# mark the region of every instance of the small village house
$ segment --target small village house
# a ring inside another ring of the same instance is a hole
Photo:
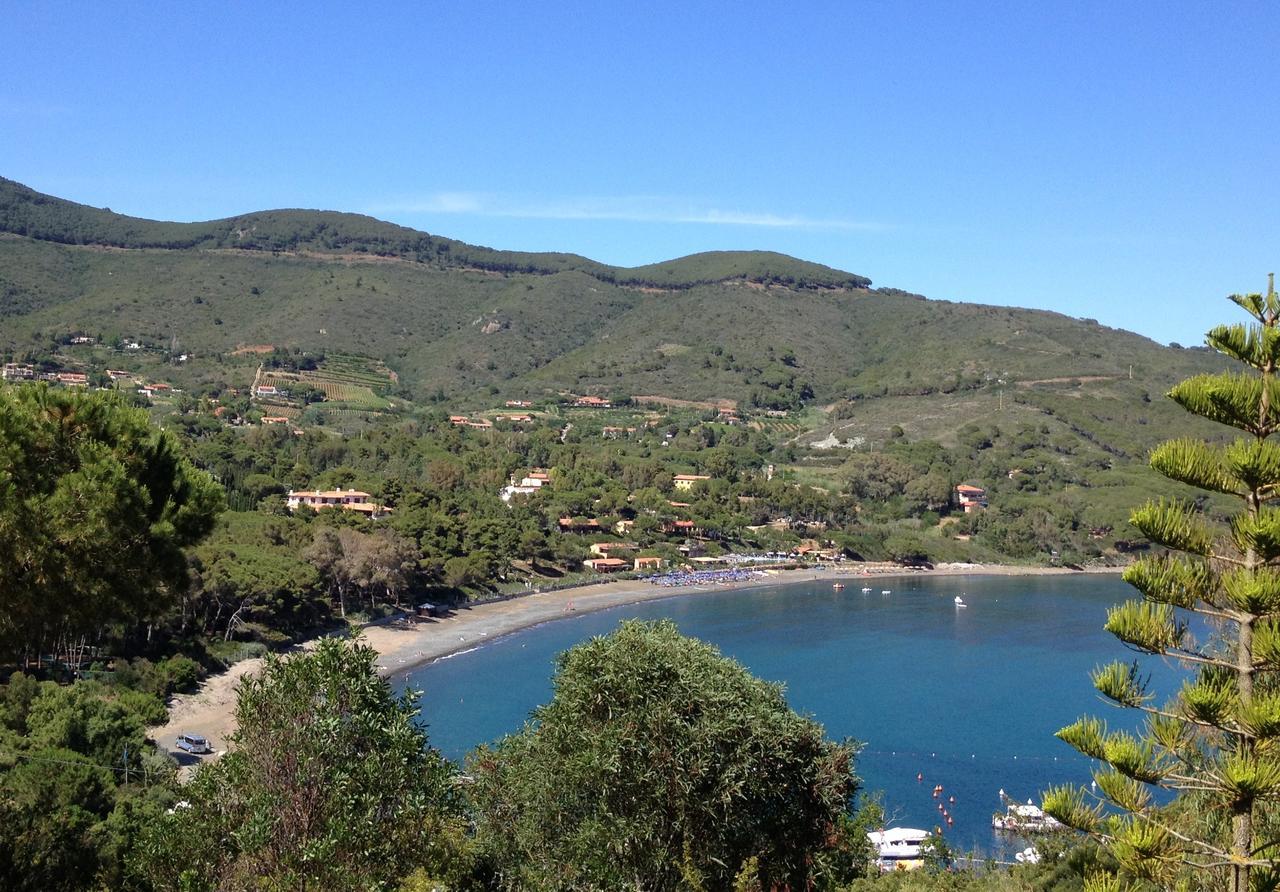
[[[707,475],[687,474],[678,474],[673,477],[673,485],[678,490],[687,491],[692,490],[695,485],[701,482],[711,480],[711,477]]]
[[[629,565],[628,561],[617,558],[605,557],[589,559],[582,562],[584,566],[596,572],[615,572],[626,569]]]
[[[954,489],[957,503],[967,514],[987,507],[988,503],[986,492],[983,488],[969,484],[958,484]]]
[[[602,529],[598,519],[590,519],[574,520],[574,517],[559,517],[558,525],[561,532],[583,533],[586,532],[598,532]]]
[[[304,505],[317,510],[332,508],[357,512],[377,519],[390,513],[392,509],[373,503],[369,493],[352,489],[338,489],[325,491],[289,491],[286,498],[286,505],[290,510],[295,511]]]
[[[609,400],[594,396],[582,396],[574,399],[572,406],[584,408],[611,408],[612,404]]]
[[[509,502],[514,495],[530,495],[539,491],[542,487],[550,484],[550,473],[544,468],[533,468],[517,482],[517,478],[513,474],[508,485],[501,490],[499,494],[502,501]]]
[[[604,557],[612,557],[624,552],[637,550],[638,546],[636,543],[614,542],[601,542],[590,545],[590,551],[594,554]]]

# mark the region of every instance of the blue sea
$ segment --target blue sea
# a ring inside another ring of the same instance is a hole
[[[1098,714],[1114,726],[1135,726],[1135,716],[1101,702],[1087,677],[1094,666],[1134,656],[1102,628],[1108,607],[1136,594],[1115,576],[928,577],[866,581],[875,591],[862,593],[863,581],[850,578],[841,592],[826,581],[736,591],[710,591],[568,618],[517,633],[413,671],[399,682],[423,691],[422,707],[432,744],[457,761],[476,745],[518,730],[536,706],[550,699],[555,655],[585,639],[607,633],[625,618],[672,619],[684,633],[711,643],[761,677],[784,684],[789,705],[823,723],[830,738],[854,738],[866,745],[857,764],[865,789],[879,794],[890,825],[930,829],[941,825],[954,849],[1001,856],[1022,845],[990,830],[991,815],[1001,809],[998,790],[1025,802],[1050,785],[1067,781],[1090,784],[1090,763],[1052,735],[1083,714]],[[1179,672],[1158,659],[1144,657],[1143,668],[1161,693],[1175,691]],[[941,800],[954,821],[948,829],[937,807]],[[959,594],[968,606],[954,605]]]

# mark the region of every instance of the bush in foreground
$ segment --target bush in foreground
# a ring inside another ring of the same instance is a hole
[[[788,708],[780,687],[757,679],[709,645],[681,636],[672,623],[626,622],[613,634],[588,641],[560,656],[553,701],[537,710],[533,721],[492,748],[482,747],[469,759],[479,861],[492,886],[515,889],[606,889],[803,888],[823,869],[823,853],[852,843],[865,845],[865,837],[844,820],[859,782],[853,773],[855,745],[827,741],[820,725]]]

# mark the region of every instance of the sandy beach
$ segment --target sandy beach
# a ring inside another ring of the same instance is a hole
[[[1084,570],[969,564],[943,564],[929,570],[896,570],[865,575],[855,566],[762,571],[762,576],[748,581],[726,584],[662,587],[643,580],[624,580],[598,583],[458,607],[447,616],[406,627],[388,624],[371,625],[362,630],[363,640],[377,651],[379,671],[385,676],[396,675],[433,660],[480,646],[499,637],[547,622],[632,603],[718,591],[778,585],[815,580],[846,581],[846,585],[869,579],[887,580],[915,577],[1080,575],[1084,573],[1118,573],[1121,568],[1097,568]],[[176,696],[170,703],[168,722],[151,733],[154,740],[188,765],[193,758],[173,749],[175,738],[184,731],[206,735],[215,749],[221,751],[229,734],[234,730],[234,710],[238,680],[262,667],[262,658],[238,662],[225,672],[207,678],[194,694]]]

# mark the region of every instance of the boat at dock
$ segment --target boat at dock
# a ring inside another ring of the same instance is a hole
[[[925,844],[929,836],[928,831],[910,828],[892,828],[883,830],[868,832],[867,837],[877,852],[877,861],[882,871],[913,870],[923,866]]]
[[[1002,802],[1006,808],[1004,813],[994,813],[991,826],[996,830],[1019,833],[1036,833],[1049,832],[1064,829],[1064,825],[1056,819],[1046,813],[1029,799],[1025,804],[1020,804],[1009,798],[1002,789],[999,794]]]

